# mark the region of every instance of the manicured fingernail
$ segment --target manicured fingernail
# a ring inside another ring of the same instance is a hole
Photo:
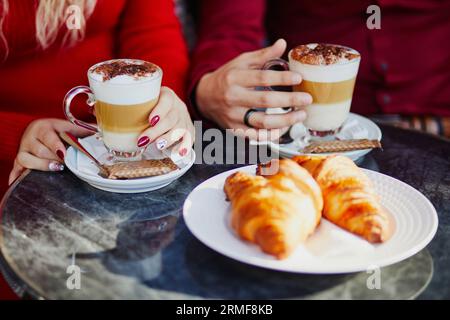
[[[58,149],[56,152],[57,156],[62,160],[64,160],[64,155],[63,151]]]
[[[149,137],[148,136],[145,136],[141,137],[138,141],[137,146],[139,147],[143,147],[147,145],[150,141]]]
[[[186,148],[182,148],[179,152],[180,156],[184,157],[187,153],[187,149]]]
[[[294,76],[293,74],[292,79],[293,83],[296,83],[297,84],[301,82],[302,80],[302,78],[300,74],[294,73]]]
[[[64,165],[57,162],[50,162],[48,167],[50,171],[58,172],[59,171],[63,171],[64,169]]]
[[[164,149],[167,144],[167,141],[164,139],[160,139],[162,140],[157,141],[156,145],[159,150],[160,150]]]
[[[154,116],[150,121],[150,126],[153,127],[159,122],[160,118],[158,115],[156,116]]]

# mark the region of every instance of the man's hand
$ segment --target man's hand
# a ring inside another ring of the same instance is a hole
[[[197,86],[196,95],[196,100],[199,110],[205,117],[218,123],[222,128],[243,129],[249,129],[243,122],[245,113],[251,108],[270,108],[293,107],[294,111],[283,114],[274,114],[270,115],[263,112],[256,112],[251,115],[249,122],[255,129],[283,129],[268,135],[275,139],[292,125],[305,120],[306,114],[303,110],[295,110],[312,103],[312,98],[308,93],[298,92],[256,91],[254,87],[269,86],[290,86],[298,84],[302,81],[300,74],[288,71],[259,70],[269,60],[280,57],[286,49],[286,42],[280,39],[271,46],[255,51],[242,54],[215,71],[204,75]],[[261,139],[260,135],[251,134],[250,139]]]

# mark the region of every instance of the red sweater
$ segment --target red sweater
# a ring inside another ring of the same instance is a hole
[[[337,1],[333,0],[310,1],[292,0],[252,0],[248,1],[234,0],[221,1],[199,0],[198,43],[193,53],[190,86],[191,97],[200,78],[207,72],[212,71],[244,51],[261,48],[264,34],[271,43],[281,37],[287,40],[289,49],[296,45],[311,42],[322,42],[343,44],[356,49],[363,54],[352,105],[352,111],[364,114],[384,113],[450,115],[450,1],[408,0],[384,0],[372,1],[350,0]],[[381,9],[381,30],[369,30],[366,25],[367,18],[366,9],[371,4],[378,4]],[[196,118],[201,116],[195,111],[195,106],[191,106],[191,112]]]
[[[3,26],[3,30],[9,45],[9,54],[6,61],[1,63],[6,50],[0,40],[0,185],[0,193],[7,180],[7,174],[11,168],[23,130],[34,118],[51,117],[63,118],[62,101],[65,94],[71,87],[87,84],[86,73],[89,67],[97,62],[117,57],[138,58],[154,62],[164,70],[163,83],[183,97],[185,90],[185,78],[188,66],[187,51],[179,23],[175,15],[172,0],[98,0],[94,12],[87,22],[86,38],[74,47],[61,49],[60,42],[55,43],[52,47],[44,51],[37,48],[34,25],[37,0],[9,0],[10,8]],[[87,116],[86,107],[80,103],[79,114]],[[0,0],[0,13],[4,10]]]

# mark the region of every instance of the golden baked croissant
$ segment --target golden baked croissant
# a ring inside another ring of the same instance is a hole
[[[271,161],[280,168],[277,174],[265,177],[252,175],[241,172],[237,172],[229,176],[226,180],[224,190],[232,206],[231,224],[233,228],[242,239],[255,243],[264,251],[280,259],[287,257],[290,253],[314,231],[320,219],[323,204],[320,188],[308,172],[290,159]]]
[[[382,242],[387,240],[391,226],[386,213],[380,204],[371,182],[361,169],[356,166],[352,160],[343,156],[334,155],[330,156],[297,156],[292,159],[309,171],[319,185],[322,191],[324,202],[323,216],[332,222],[345,229],[351,232],[361,236],[370,242],[375,243]]]

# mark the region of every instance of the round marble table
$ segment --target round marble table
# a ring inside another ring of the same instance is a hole
[[[341,275],[305,275],[276,272],[246,265],[222,256],[206,247],[193,237],[184,224],[181,212],[183,201],[192,189],[207,178],[237,166],[197,164],[182,178],[157,192],[131,195],[114,194],[94,189],[67,171],[60,174],[28,172],[10,188],[1,205],[0,251],[0,270],[19,296],[49,299],[223,299],[282,299],[286,298],[321,299],[371,299],[450,298],[450,256],[448,248],[450,241],[450,142],[420,133],[383,126],[383,150],[375,150],[361,162],[361,166],[379,171],[405,181],[425,194],[435,206],[439,215],[439,228],[435,237],[428,247],[409,259],[381,270],[381,288],[370,290],[367,285],[369,274],[365,272]]]

